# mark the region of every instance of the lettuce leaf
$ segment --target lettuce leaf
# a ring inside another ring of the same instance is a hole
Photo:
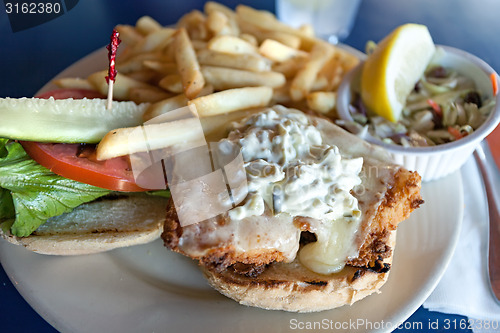
[[[12,195],[10,195],[10,192],[0,187],[0,228],[3,232],[7,232],[10,228],[14,222],[16,215],[16,211],[14,207],[14,202],[12,202]]]
[[[30,158],[19,143],[0,138],[0,221],[12,218],[12,207],[15,211],[15,220],[11,228],[11,233],[16,236],[23,237],[28,236],[49,218],[65,213],[84,203],[92,201],[107,194],[111,191],[68,179],[55,174],[48,169],[40,165]]]
[[[166,198],[170,198],[171,196],[170,190],[160,190],[156,191],[150,191],[144,192],[149,195],[162,197]]]

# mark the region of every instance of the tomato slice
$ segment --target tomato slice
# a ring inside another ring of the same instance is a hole
[[[149,190],[136,185],[128,156],[120,157],[98,162],[95,157],[95,145],[52,143],[45,143],[22,141],[21,143],[29,156],[41,165],[49,169],[53,172],[63,177],[99,187],[115,191],[136,192],[146,191]],[[58,89],[41,94],[36,97],[41,98],[48,98],[52,96],[56,99],[60,99],[71,98],[80,99],[85,97],[90,98],[104,98],[100,93],[91,90],[77,89]]]
[[[82,89],[56,89],[40,94],[35,97],[40,98],[47,99],[50,97],[54,97],[54,99],[63,99],[72,98],[76,99],[89,98],[107,98],[100,93],[96,91],[92,90]]]
[[[136,192],[146,191],[148,190],[138,186],[135,181],[131,170],[129,158],[125,156],[102,161],[95,160],[95,145],[46,143],[22,141],[20,142],[30,157],[43,166],[55,173],[66,178],[103,188],[115,191]]]

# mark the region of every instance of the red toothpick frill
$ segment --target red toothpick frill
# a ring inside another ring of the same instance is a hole
[[[108,86],[107,109],[111,109],[112,105],[113,96],[113,84],[115,81],[117,73],[115,66],[116,56],[118,45],[122,42],[119,38],[119,32],[114,28],[110,40],[110,44],[107,46],[109,63],[108,76],[106,76],[106,81],[108,84]]]
[[[116,78],[117,72],[115,68],[115,63],[118,46],[121,42],[119,38],[119,32],[115,29],[114,28],[110,39],[110,44],[105,48],[107,48],[109,52],[108,53],[109,65],[108,76],[106,76],[106,80],[109,85],[109,80],[112,80],[114,82]]]

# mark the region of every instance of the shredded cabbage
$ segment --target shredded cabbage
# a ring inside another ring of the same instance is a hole
[[[354,96],[353,102],[350,106],[350,111],[354,121],[348,122],[343,120],[336,122],[341,126],[358,135],[365,138],[369,137],[376,138],[386,143],[415,147],[420,146],[431,146],[457,140],[472,133],[484,122],[491,112],[495,104],[493,99],[484,100],[476,88],[473,80],[454,71],[440,66],[427,68],[425,73],[406,100],[406,104],[399,121],[395,123],[372,113],[364,106],[359,95]]]

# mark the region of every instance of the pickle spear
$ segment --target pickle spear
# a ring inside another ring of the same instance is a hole
[[[106,109],[106,99],[66,99],[56,100],[52,97],[48,99],[30,98],[0,98],[0,137],[20,140],[61,143],[97,143],[111,130],[116,128],[136,126],[142,124],[142,118],[147,104],[138,105],[131,101],[114,102],[111,110]]]

